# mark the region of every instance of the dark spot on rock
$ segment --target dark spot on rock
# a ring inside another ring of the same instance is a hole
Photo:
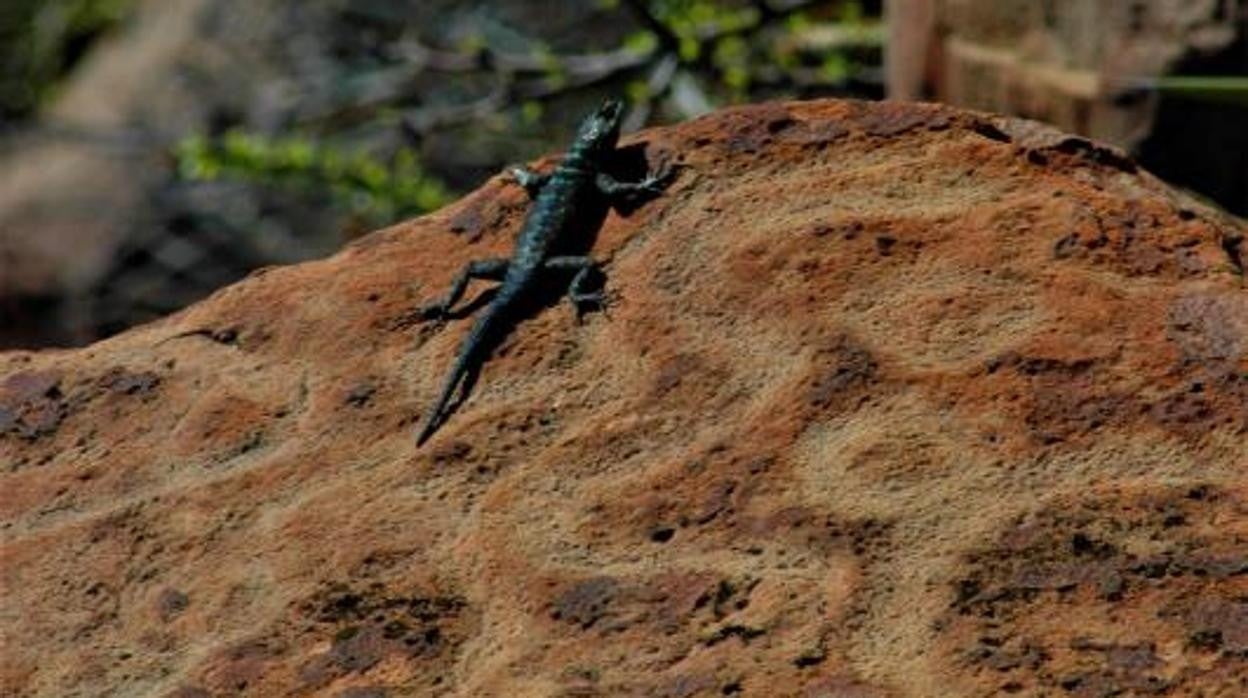
[[[363,596],[352,592],[342,592],[331,596],[321,608],[318,619],[324,622],[334,622],[350,618],[359,618],[363,607]]]
[[[898,239],[886,235],[876,236],[875,242],[876,248],[880,256],[890,256]]]
[[[231,456],[240,456],[259,448],[264,444],[265,434],[259,430],[246,433],[237,443],[231,451]]]
[[[364,381],[353,386],[347,393],[344,399],[344,403],[352,407],[361,408],[367,405],[372,397],[377,391],[377,387],[370,381]]]
[[[479,238],[486,225],[486,217],[483,211],[485,204],[481,198],[474,197],[456,212],[450,220],[450,228],[453,233],[465,235],[474,240]]]
[[[1242,597],[1238,599],[1204,598],[1197,602],[1190,610],[1183,614],[1186,624],[1192,629],[1188,638],[1200,638],[1209,643],[1216,641],[1218,649],[1227,654],[1243,658],[1248,656],[1248,601]]]
[[[313,656],[299,667],[297,673],[298,677],[306,686],[314,688],[324,686],[342,673],[340,669],[328,653],[321,653]]]
[[[406,607],[408,615],[426,623],[434,622],[448,616],[458,615],[466,605],[465,601],[458,597],[414,597],[406,601]]]
[[[768,121],[766,125],[766,130],[771,134],[776,134],[791,128],[796,122],[790,115],[787,114],[774,118]]]
[[[121,368],[114,368],[99,379],[101,387],[110,391],[126,395],[145,395],[153,391],[160,384],[161,380],[159,376],[150,371],[138,372],[131,372]]]
[[[709,523],[731,508],[733,495],[737,488],[737,484],[731,480],[717,482],[709,488],[692,517],[692,523],[701,526]],[[757,466],[759,461],[755,460],[747,468]]]
[[[337,633],[329,652],[330,657],[344,670],[350,672],[363,672],[378,663],[385,654],[385,642],[379,629],[371,626],[360,629],[345,628]]]
[[[1170,514],[1164,518],[1162,523],[1163,527],[1168,528],[1185,525],[1187,522],[1186,517],[1181,514]]]
[[[1124,577],[1116,571],[1110,571],[1098,580],[1098,595],[1102,600],[1114,602],[1122,600],[1127,587]]]
[[[396,619],[385,623],[382,627],[383,637],[393,640],[404,638],[408,631],[408,625],[401,620]]]
[[[688,377],[702,368],[703,363],[698,355],[686,353],[680,353],[665,361],[661,364],[655,379],[655,390],[657,395],[665,395],[678,386]]]
[[[724,618],[727,614],[726,606],[732,599],[739,589],[729,580],[720,580],[716,587],[713,599],[712,611],[717,620]]]
[[[157,610],[162,621],[167,623],[179,615],[189,607],[190,600],[188,595],[174,588],[165,588],[159,595],[157,601]]]
[[[1155,648],[1150,644],[1142,644],[1140,645],[1114,645],[1106,650],[1106,662],[1109,668],[1134,672],[1158,666],[1161,662],[1155,653]]]
[[[1242,303],[1242,299],[1222,295],[1194,293],[1181,296],[1172,303],[1167,316],[1167,336],[1182,349],[1184,360],[1193,363],[1204,363],[1231,364],[1248,345],[1248,337],[1238,328],[1248,321],[1248,308]]]
[[[739,624],[730,624],[722,627],[705,640],[703,644],[708,647],[713,646],[733,637],[740,638],[743,644],[747,644],[753,639],[765,634],[764,630]]]
[[[23,372],[8,376],[0,385],[0,436],[13,432],[20,438],[32,441],[55,432],[68,413],[68,405],[63,401],[64,396],[60,388],[61,374],[53,372]]]
[[[1090,557],[1101,559],[1105,558],[1111,555],[1115,552],[1113,546],[1102,542],[1095,541],[1082,532],[1077,532],[1071,538],[1070,548],[1072,553],[1077,556]]]
[[[6,402],[13,403],[22,402],[42,398],[52,398],[60,396],[59,384],[61,380],[61,374],[52,372],[23,372],[8,376],[0,386],[0,394]]]
[[[403,643],[409,650],[419,654],[437,654],[439,645],[443,640],[441,630],[437,627],[427,627],[423,631],[407,634],[403,639]]]
[[[222,654],[222,660],[211,676],[211,685],[217,689],[214,694],[236,695],[258,681],[266,674],[274,660],[287,650],[286,646],[274,638],[263,638],[241,642],[228,647]]]
[[[1011,143],[1013,139],[990,122],[975,120],[970,126],[971,131],[990,140],[1005,143]]]
[[[850,131],[847,125],[840,121],[830,120],[822,120],[814,122],[791,122],[776,134],[781,142],[805,146],[822,146],[846,136]]]
[[[767,471],[776,463],[776,456],[761,456],[753,458],[747,461],[746,469],[749,474],[753,475],[757,475]],[[727,494],[732,494],[730,489]]]
[[[336,643],[346,641],[352,638],[359,633],[359,628],[356,626],[348,626],[339,629],[334,636],[334,642]]]
[[[1067,137],[1048,149],[1054,152],[1081,157],[1098,164],[1106,165],[1132,175],[1137,172],[1138,168],[1134,162],[1127,156],[1108,146],[1101,145],[1080,137]]]
[[[821,664],[827,659],[827,649],[821,645],[804,653],[795,659],[793,663],[798,668],[807,668]]]
[[[821,222],[813,225],[808,229],[808,234],[817,238],[822,238],[827,236],[833,232],[834,230],[833,226]]]
[[[823,409],[832,406],[844,394],[854,389],[868,385],[875,380],[878,369],[878,364],[870,352],[847,338],[842,337],[826,348],[818,352],[816,359],[819,367],[819,372],[807,393],[807,403],[816,408]]]
[[[1090,380],[1077,379],[1078,373],[1059,374],[1044,376],[1034,381],[1030,409],[1024,421],[1036,439],[1043,444],[1055,444],[1090,434],[1111,424],[1118,423],[1131,412],[1132,399],[1127,395],[1099,394]]]
[[[880,137],[890,137],[899,135],[912,130],[925,127],[931,130],[944,130],[952,124],[951,115],[940,110],[918,107],[914,105],[897,102],[881,102],[862,109],[857,116],[858,125],[869,135]]]
[[[438,465],[456,462],[460,462],[468,458],[473,451],[471,444],[460,440],[455,440],[448,443],[441,445],[435,449],[431,455],[433,462]]]
[[[1015,355],[1013,359],[1013,366],[1019,374],[1030,377],[1047,376],[1056,376],[1069,379],[1078,377],[1086,373],[1093,367],[1094,363],[1091,359],[1076,359],[1070,361],[1045,357],[1022,357]]]
[[[1143,561],[1131,567],[1130,571],[1149,579],[1159,579],[1165,577],[1170,568],[1170,561],[1165,559],[1153,559]]]
[[[657,543],[665,543],[670,541],[674,537],[675,529],[670,527],[664,527],[653,530],[650,535],[650,540]]]
[[[1154,420],[1163,426],[1180,431],[1192,431],[1195,435],[1206,432],[1208,422],[1214,419],[1216,415],[1211,403],[1205,399],[1186,392],[1181,392],[1170,395],[1152,406],[1150,413]]]
[[[1242,248],[1244,237],[1242,234],[1234,232],[1226,232],[1221,238],[1220,245],[1227,256],[1234,271],[1241,276],[1245,274],[1245,268]]]
[[[552,618],[577,625],[583,629],[588,629],[608,614],[609,609],[619,590],[619,583],[614,579],[606,576],[590,578],[574,584],[553,601],[551,614]]]
[[[239,329],[232,327],[228,327],[223,329],[207,331],[207,335],[210,340],[216,343],[224,345],[232,345],[236,344],[239,338]]]
[[[1221,632],[1215,629],[1202,629],[1191,634],[1188,639],[1188,646],[1199,651],[1211,652],[1215,652],[1221,649],[1223,641]]]
[[[787,108],[777,103],[767,103],[750,110],[750,115],[746,118],[730,121],[725,124],[726,137],[724,143],[728,152],[749,154],[754,153],[773,141],[777,133],[787,130],[794,122]]]

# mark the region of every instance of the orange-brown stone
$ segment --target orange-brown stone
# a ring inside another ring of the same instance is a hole
[[[578,326],[570,307],[553,307],[521,325],[486,366],[474,393],[423,449],[414,447],[414,427],[439,387],[468,322],[421,323],[413,309],[440,294],[466,260],[507,253],[526,206],[523,192],[497,178],[446,210],[372,235],[325,261],[263,271],[174,316],[80,350],[0,353],[0,569],[3,575],[1,694],[16,696],[703,696],[1248,695],[1248,295],[1243,284],[1243,224],[1192,202],[1108,148],[1025,122],[933,106],[826,101],[742,107],[627,138],[653,162],[682,162],[679,178],[660,199],[606,220],[595,251],[607,264],[614,307]]]

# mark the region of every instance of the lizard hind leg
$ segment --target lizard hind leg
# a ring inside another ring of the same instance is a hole
[[[586,256],[559,256],[548,259],[546,263],[547,268],[563,270],[576,270],[567,291],[567,296],[576,309],[578,323],[587,308],[605,311],[607,303],[606,295],[601,289],[591,290],[591,284],[594,276],[601,273],[601,268],[595,260]]]
[[[422,307],[419,312],[420,316],[424,319],[439,319],[448,315],[452,306],[461,299],[471,279],[501,280],[505,275],[509,266],[509,260],[505,258],[492,258],[484,260],[479,260],[468,263],[452,283],[451,287],[445,297],[439,301],[434,302]]]

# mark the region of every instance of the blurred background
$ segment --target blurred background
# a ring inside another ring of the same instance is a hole
[[[683,120],[724,105],[773,99],[828,97],[924,99],[1033,118],[1118,145],[1170,182],[1239,215],[1248,215],[1248,0],[67,0],[0,1],[0,349],[82,345],[178,309],[259,267],[325,256],[359,234],[441,207],[505,166],[563,148],[581,115],[606,95],[625,95],[631,103],[627,129]]]

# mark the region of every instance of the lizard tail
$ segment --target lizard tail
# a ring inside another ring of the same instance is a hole
[[[428,440],[441,424],[445,417],[444,411],[459,383],[462,379],[464,370],[457,361],[456,368],[451,374],[434,408],[430,411],[423,427],[417,438],[417,446],[423,445]]]
[[[441,425],[447,417],[447,409],[457,389],[474,366],[479,367],[493,348],[492,335],[497,322],[496,318],[505,310],[498,305],[490,305],[484,312],[462,342],[459,354],[437,401],[428,414],[425,425],[417,437],[417,446],[423,445]]]

